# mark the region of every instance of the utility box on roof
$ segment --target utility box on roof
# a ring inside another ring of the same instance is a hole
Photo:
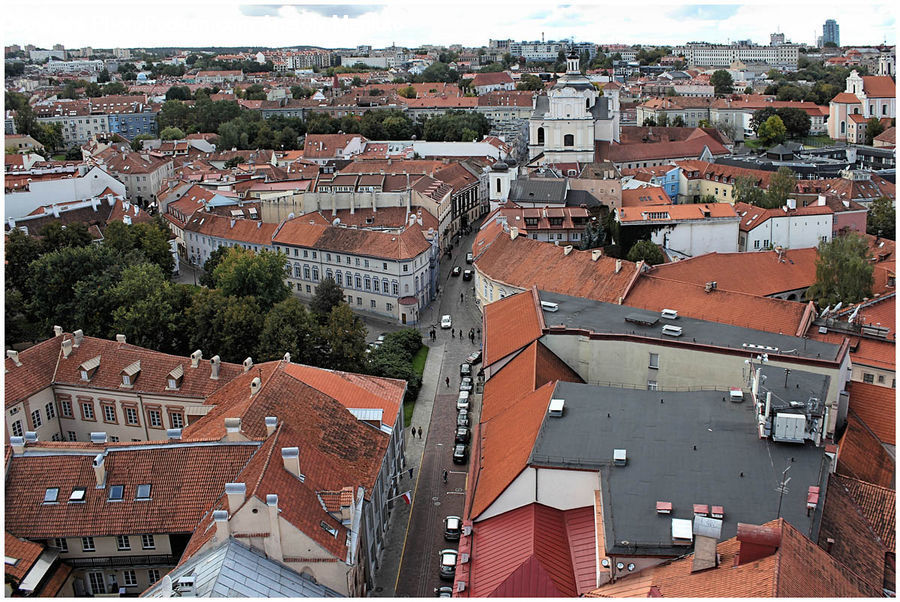
[[[789,413],[777,413],[775,419],[773,440],[780,442],[789,442],[802,443],[805,439],[805,427],[806,419],[805,415]]]

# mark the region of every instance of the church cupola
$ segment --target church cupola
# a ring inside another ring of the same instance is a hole
[[[572,51],[567,57],[567,74],[575,74],[580,73],[580,62],[579,58],[577,54]]]

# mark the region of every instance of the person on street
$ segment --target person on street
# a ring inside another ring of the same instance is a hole
[[[479,340],[481,337],[481,331],[480,327],[478,328],[477,329],[477,333]]]
[[[418,428],[418,436],[421,440],[422,436],[422,428],[420,425]]]
[[[455,339],[455,330],[451,328],[451,337]]]
[[[447,388],[449,388],[450,384],[450,380],[448,375],[445,380]]]
[[[464,302],[464,293],[460,293],[460,301],[461,303]]]
[[[447,482],[448,476],[448,471],[446,470],[444,470],[442,475],[443,481],[446,485]]]

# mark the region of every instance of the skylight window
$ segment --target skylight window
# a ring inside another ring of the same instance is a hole
[[[120,485],[114,485],[110,487],[108,501],[122,501],[123,498],[124,486]]]
[[[136,500],[150,500],[151,484],[140,484],[137,488]]]
[[[56,503],[58,499],[59,488],[48,488],[45,490],[45,494],[43,502],[46,503]]]
[[[69,502],[85,502],[86,489],[82,487],[80,488],[74,488],[69,497]]]

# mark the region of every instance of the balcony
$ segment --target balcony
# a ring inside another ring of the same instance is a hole
[[[143,567],[164,566],[175,566],[178,562],[178,557],[171,555],[121,555],[123,556],[103,557],[67,558],[64,561],[75,568]]]

